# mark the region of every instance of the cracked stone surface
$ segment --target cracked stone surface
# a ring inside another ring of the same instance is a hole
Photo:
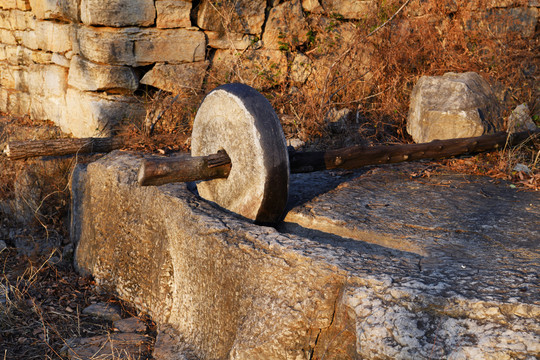
[[[189,191],[187,184],[170,184],[157,187],[139,187],[136,182],[140,156],[115,152],[85,167],[78,167],[73,176],[73,239],[78,242],[75,262],[80,272],[93,274],[99,284],[107,286],[151,316],[173,338],[178,338],[178,357],[206,359],[340,359],[534,359],[540,352],[539,230],[540,202],[538,194],[518,191],[486,178],[441,173],[427,178],[410,178],[420,165],[387,166],[354,172],[324,172],[292,176],[289,212],[279,229],[254,225],[213,206]]]

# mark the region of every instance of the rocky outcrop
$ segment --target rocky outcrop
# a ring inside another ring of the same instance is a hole
[[[152,316],[160,324],[161,350],[202,359],[268,359],[355,358],[374,359],[493,358],[528,359],[540,353],[539,323],[538,248],[539,199],[481,177],[451,175],[411,178],[423,165],[376,168],[369,171],[303,174],[292,177],[290,211],[279,229],[253,225],[193,195],[186,184],[170,184],[158,187],[138,187],[136,178],[141,156],[115,152],[85,167],[78,167],[73,176],[73,205],[72,236],[77,243],[76,262],[80,272],[93,274],[99,285],[108,287]]]
[[[380,19],[380,25],[396,11],[395,6],[384,1],[319,0],[257,1],[125,0],[3,0],[0,4],[0,111],[16,115],[29,114],[36,119],[51,120],[62,127],[63,131],[78,136],[101,136],[113,132],[118,122],[126,118],[139,123],[144,116],[144,103],[136,96],[150,87],[174,93],[204,87],[205,92],[225,82],[239,81],[258,88],[271,88],[288,82],[296,88],[305,85],[310,89],[326,89],[330,69],[335,69],[336,56],[349,52],[358,42],[358,25],[369,19]],[[415,20],[428,18],[437,31],[444,33],[448,27],[448,18],[459,10],[467,14],[457,26],[477,37],[479,29],[500,43],[509,38],[533,38],[538,21],[538,1],[494,1],[479,1],[445,2],[444,17],[433,17],[426,2],[410,2],[402,12],[403,18],[393,20],[399,38],[407,34]],[[358,80],[364,82],[366,91],[375,86],[371,64],[374,44],[366,42],[357,60]],[[96,105],[96,99],[107,99],[107,104],[116,104],[112,112],[106,110],[113,107]],[[85,108],[92,116],[84,118],[70,108]],[[537,68],[531,65],[529,72]]]
[[[409,113],[407,121],[407,130],[415,142],[419,143],[456,138],[473,137],[503,130],[503,122],[500,116],[500,110],[498,101],[490,87],[489,83],[476,73],[469,72],[461,74],[449,73],[439,77],[435,76],[425,76],[420,78],[414,88],[411,95]]]

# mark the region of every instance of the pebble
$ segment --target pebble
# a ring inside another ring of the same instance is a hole
[[[135,333],[144,332],[146,331],[146,327],[145,323],[138,318],[136,317],[130,317],[132,318],[122,319],[118,320],[114,322],[114,328],[121,332],[130,332]]]
[[[121,312],[119,308],[115,305],[110,304],[106,303],[97,303],[89,306],[83,310],[83,314],[96,316],[110,321],[116,321],[121,319]]]

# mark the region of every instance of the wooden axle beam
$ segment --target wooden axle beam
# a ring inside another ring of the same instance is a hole
[[[424,159],[436,159],[471,153],[475,153],[499,149],[508,146],[514,146],[530,139],[534,135],[540,133],[540,130],[510,134],[503,132],[477,137],[443,140],[438,140],[428,143],[419,144],[387,145],[368,147],[356,146],[322,152],[289,152],[290,173],[301,173],[332,169],[354,169],[369,165],[396,163]],[[138,177],[139,185],[159,185],[169,182],[183,182],[221,178],[226,178],[230,172],[231,164],[225,153],[206,156],[208,157],[191,158],[189,163],[181,158],[161,158],[145,159],[140,169]],[[212,157],[216,159],[212,165],[207,165]]]

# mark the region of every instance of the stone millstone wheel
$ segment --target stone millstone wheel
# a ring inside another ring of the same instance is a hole
[[[271,224],[279,222],[282,218],[288,197],[289,169],[289,161],[285,138],[278,117],[267,99],[254,89],[244,84],[228,84],[216,88],[207,95],[199,108],[194,121],[191,144],[192,156],[202,156],[212,154],[224,149],[232,161],[231,171],[227,179],[218,179],[202,182],[197,185],[200,196],[259,224]]]

